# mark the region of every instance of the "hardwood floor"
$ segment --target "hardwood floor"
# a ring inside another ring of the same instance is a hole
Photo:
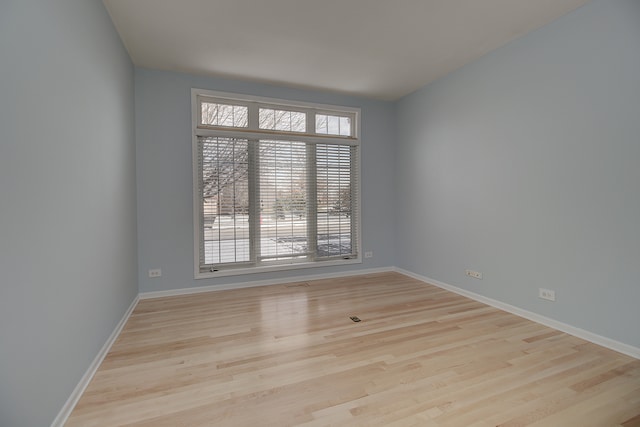
[[[155,299],[141,301],[68,420],[67,426],[518,426],[640,426],[640,361],[396,273],[379,274]],[[348,316],[358,316],[362,321],[354,324]]]

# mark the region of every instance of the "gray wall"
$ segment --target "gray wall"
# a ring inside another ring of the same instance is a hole
[[[640,348],[640,166],[640,2],[636,0],[598,0],[494,52],[398,102],[398,136],[396,172],[398,267],[493,298]],[[552,288],[558,294],[555,304],[537,298],[538,287]],[[482,282],[464,276],[466,267],[485,273]]]
[[[394,185],[394,104],[328,93],[302,90],[224,79],[210,78],[136,68],[136,136],[137,160],[139,289],[144,292],[232,283],[389,266],[395,264],[393,191]],[[363,215],[362,219],[363,247],[365,251],[374,251],[374,257],[359,264],[340,267],[324,267],[265,274],[254,274],[213,279],[193,280],[193,226],[191,130],[191,88],[207,89],[270,97],[355,107],[362,108],[362,167]],[[147,273],[150,268],[162,268],[162,277],[149,279]]]
[[[39,427],[51,423],[136,295],[136,223],[133,67],[100,0],[3,0],[0,5],[0,425],[10,427]]]

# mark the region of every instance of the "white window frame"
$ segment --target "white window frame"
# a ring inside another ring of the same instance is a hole
[[[361,208],[361,169],[360,118],[361,110],[357,108],[296,101],[193,88],[191,92],[192,108],[192,157],[193,179],[194,263],[194,279],[202,279],[265,272],[334,266],[362,263]],[[335,143],[358,147],[354,166],[357,177],[355,186],[357,197],[354,210],[357,256],[347,258],[307,261],[285,264],[277,264],[265,266],[237,267],[212,271],[201,271],[200,258],[202,231],[204,226],[200,212],[198,149],[198,140],[200,136],[245,138],[254,139],[275,139],[328,144]],[[202,125],[201,101],[248,106],[248,128]],[[261,107],[266,108],[307,112],[306,132],[293,132],[259,129],[258,111]],[[351,136],[343,136],[327,134],[320,134],[315,132],[316,121],[313,113],[351,117]]]

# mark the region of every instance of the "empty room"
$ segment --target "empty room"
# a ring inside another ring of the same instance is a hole
[[[640,0],[623,0],[0,0],[0,426],[434,426],[640,426]]]

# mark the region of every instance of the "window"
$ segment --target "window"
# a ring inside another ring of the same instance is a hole
[[[320,134],[334,135],[347,136],[351,136],[351,132],[352,128],[351,123],[351,118],[347,116],[340,116],[324,114],[316,114],[316,132]]]
[[[289,132],[306,132],[306,115],[304,112],[280,110],[276,110],[267,108],[259,108],[259,129],[282,131]]]
[[[358,109],[243,96],[194,89],[192,93],[193,111],[194,200],[195,268],[197,278],[212,277],[252,272],[360,262],[359,203],[359,166]]]
[[[246,128],[248,125],[248,108],[245,106],[232,105],[209,102],[201,102],[201,124],[203,127],[208,126],[233,127]]]

